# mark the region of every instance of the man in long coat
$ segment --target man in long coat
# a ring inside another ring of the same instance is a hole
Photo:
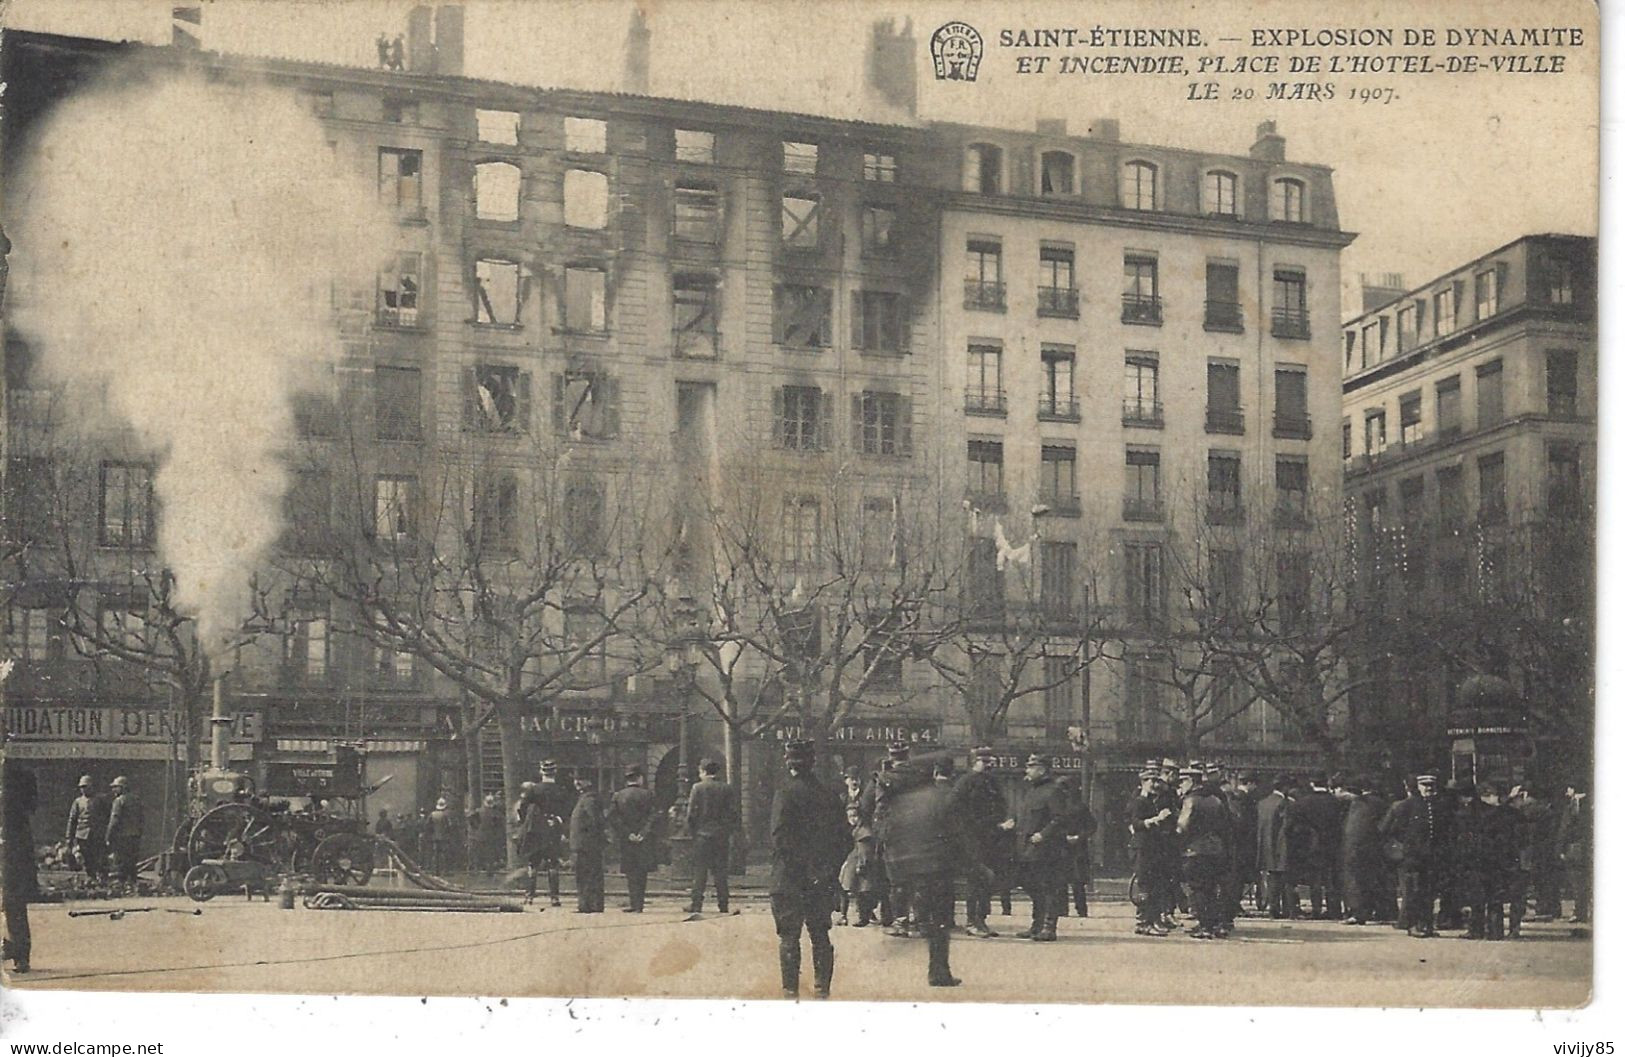
[[[1287,796],[1290,778],[1279,775],[1272,784],[1272,790],[1257,804],[1256,855],[1258,869],[1263,876],[1265,887],[1264,907],[1272,918],[1286,918],[1288,905],[1296,906],[1296,890],[1289,892],[1291,881],[1287,873],[1285,830],[1289,802]]]
[[[577,890],[578,913],[602,913],[604,909],[604,886],[605,878],[604,855],[606,839],[602,801],[597,791],[588,779],[577,777],[574,783],[577,795],[569,822],[569,841]]]
[[[1375,917],[1383,867],[1380,826],[1388,807],[1386,800],[1377,794],[1367,779],[1349,779],[1344,787],[1351,796],[1345,814],[1340,846],[1340,863],[1343,893],[1347,911],[1346,924],[1365,925]]]
[[[645,773],[643,767],[634,765],[625,771],[626,785],[612,796],[606,818],[609,827],[616,835],[621,870],[628,883],[629,903],[623,910],[628,913],[641,913],[644,908],[648,876],[654,867],[657,854],[655,828],[658,814],[653,793],[644,787]]]
[[[840,797],[825,788],[812,773],[815,755],[811,741],[787,741],[784,760],[789,779],[775,794],[770,813],[772,856],[770,900],[778,942],[782,990],[786,998],[798,998],[801,961],[801,932],[806,929],[812,951],[814,994],[819,998],[829,997],[834,967],[834,949],[829,936],[838,878],[850,837]]]

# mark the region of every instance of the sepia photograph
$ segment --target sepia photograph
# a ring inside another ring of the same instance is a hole
[[[0,34],[0,792],[5,961],[0,1035],[29,1038],[28,1003],[82,993],[266,995],[1572,1010],[1593,1000],[1601,12],[1585,0],[1405,4],[671,0],[392,2],[10,0]]]

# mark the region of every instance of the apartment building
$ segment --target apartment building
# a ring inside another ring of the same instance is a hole
[[[1597,409],[1596,244],[1593,238],[1540,233],[1524,236],[1372,307],[1343,325],[1343,445],[1348,526],[1356,533],[1374,610],[1400,619],[1414,640],[1411,665],[1397,664],[1368,703],[1368,723],[1401,731],[1441,756],[1448,745],[1458,771],[1507,778],[1540,768],[1533,756],[1543,740],[1551,751],[1589,751],[1575,740],[1591,710],[1589,639],[1595,596],[1593,562]],[[1484,712],[1460,697],[1461,686],[1476,674],[1509,680],[1515,697]],[[1588,646],[1582,654],[1542,647],[1547,660],[1523,663],[1517,647],[1542,643],[1541,626],[1571,627]],[[1510,642],[1491,617],[1498,612],[1525,623]],[[1486,649],[1450,640],[1455,639],[1483,638]],[[1564,720],[1580,722],[1577,729],[1560,732]]]

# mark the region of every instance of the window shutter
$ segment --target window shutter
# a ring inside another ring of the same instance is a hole
[[[906,456],[912,454],[912,403],[910,397],[900,396],[898,400],[897,445],[898,454]]]
[[[517,377],[517,391],[515,395],[515,406],[514,429],[519,432],[529,432],[531,427],[531,374],[527,371],[520,371]]]
[[[553,378],[552,415],[555,433],[567,434],[569,425],[566,414],[566,384],[564,374],[555,373]]]
[[[772,434],[772,447],[783,447],[786,432],[785,423],[786,412],[784,391],[782,387],[773,387],[772,392],[772,413],[773,417]]]
[[[861,394],[854,394],[850,397],[851,417],[851,446],[854,451],[863,451],[863,398]]]
[[[463,429],[472,430],[478,427],[480,419],[480,410],[478,402],[476,368],[468,367],[462,371]]]
[[[604,437],[619,437],[620,427],[620,389],[618,379],[601,374],[597,380],[597,387],[603,396],[604,404],[603,422],[604,426]]]
[[[833,393],[821,390],[818,429],[818,446],[820,450],[832,450],[835,446],[833,418]]]
[[[855,349],[864,349],[863,307],[863,296],[862,291],[854,290],[851,295],[850,336],[850,346]]]

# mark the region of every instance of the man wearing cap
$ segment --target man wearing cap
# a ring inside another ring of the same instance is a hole
[[[1342,919],[1336,875],[1341,856],[1339,850],[1342,832],[1344,808],[1329,790],[1327,777],[1318,774],[1308,778],[1308,790],[1295,801],[1294,814],[1312,837],[1307,844],[1303,875],[1308,881],[1311,915],[1318,919]]]
[[[890,798],[890,824],[893,877],[910,884],[928,948],[928,986],[956,987],[961,981],[952,975],[949,962],[949,938],[954,906],[954,878],[959,874],[985,873],[970,845],[966,816],[958,807],[954,786],[954,767],[951,755],[942,752],[919,762],[921,769],[929,763],[932,781],[897,791]]]
[[[1064,791],[1051,774],[1049,758],[1034,752],[1028,757],[1025,770],[1026,789],[1018,799],[1015,815],[1017,842],[1018,883],[1028,893],[1032,906],[1032,923],[1029,928],[1017,933],[1017,937],[1041,941],[1055,941],[1059,911],[1058,901],[1064,897],[1065,867],[1067,852],[1065,838],[1070,818],[1069,806]]]
[[[1291,781],[1289,776],[1281,775],[1274,778],[1271,791],[1257,805],[1257,862],[1265,884],[1264,909],[1275,919],[1285,918],[1291,913],[1295,916],[1297,896],[1287,869],[1287,844],[1285,831],[1290,805],[1287,794]]]
[[[126,777],[121,775],[115,778],[111,784],[113,798],[108,817],[106,844],[113,853],[118,878],[133,887],[137,880],[140,847],[144,823],[141,807]]]
[[[641,913],[644,908],[648,875],[655,863],[656,851],[654,833],[657,815],[654,796],[644,785],[645,773],[641,766],[633,765],[625,770],[626,785],[612,796],[607,815],[607,823],[618,839],[618,852],[623,875],[628,879],[629,904],[622,910],[629,913]]]
[[[877,879],[881,887],[881,922],[890,935],[908,935],[912,921],[908,885],[890,880],[886,850],[888,809],[887,798],[901,786],[917,781],[919,776],[907,771],[912,749],[906,741],[894,741],[888,746],[887,757],[879,771],[875,772],[860,804],[860,815],[870,821],[875,833],[875,855],[883,876]]]
[[[1220,887],[1231,830],[1231,817],[1218,792],[1216,782],[1208,782],[1205,769],[1193,766],[1182,772],[1179,792],[1182,798],[1176,832],[1182,840],[1182,873],[1189,904],[1198,922],[1189,932],[1194,939],[1224,938],[1229,932],[1223,925],[1220,903]]]
[[[829,933],[838,877],[850,838],[840,797],[826,789],[813,775],[814,749],[811,741],[786,742],[785,763],[788,779],[775,793],[770,814],[772,853],[770,899],[778,941],[782,988],[785,998],[798,998],[801,961],[801,931],[806,928],[812,952],[815,997],[828,998],[834,970],[834,950]]]
[[[1139,772],[1140,790],[1130,806],[1128,814],[1130,829],[1129,847],[1134,857],[1134,883],[1131,899],[1136,909],[1136,934],[1164,936],[1169,932],[1160,922],[1166,905],[1164,858],[1169,835],[1174,827],[1175,812],[1163,804],[1159,789],[1162,773],[1152,760]]]
[[[575,798],[571,790],[558,780],[558,765],[553,759],[546,759],[540,764],[539,777],[534,788],[534,796],[539,807],[542,830],[538,861],[538,867],[546,872],[550,904],[555,907],[560,906],[560,875],[563,864],[566,823],[572,812]]]
[[[977,864],[987,870],[970,869],[967,879],[966,908],[967,934],[980,938],[991,938],[997,935],[987,924],[991,911],[992,875],[1008,869],[1002,861],[1004,837],[1015,828],[1015,822],[1008,812],[1004,795],[991,771],[996,754],[992,747],[982,746],[974,750],[970,770],[959,778],[954,791],[955,807],[965,821],[968,843]]]
[[[733,787],[721,779],[721,767],[715,759],[702,759],[699,765],[700,781],[690,789],[685,822],[686,830],[692,839],[694,878],[690,894],[689,913],[698,915],[702,909],[708,873],[714,879],[718,908],[721,913],[729,913],[729,857],[731,836],[739,822],[737,800]]]
[[[577,777],[574,781],[576,796],[569,823],[569,842],[578,897],[577,913],[603,913],[605,888],[604,852],[606,837],[601,798],[589,778]]]
[[[1379,831],[1386,838],[1397,840],[1402,848],[1399,876],[1404,918],[1408,922],[1407,934],[1418,937],[1435,937],[1434,904],[1438,898],[1441,875],[1448,863],[1453,841],[1452,812],[1439,796],[1437,775],[1429,773],[1416,776],[1418,796],[1396,803],[1384,818]]]
[[[79,794],[70,808],[65,840],[69,852],[78,862],[90,883],[99,884],[105,880],[106,872],[107,848],[104,842],[111,807],[106,797],[95,792],[91,776],[85,774],[78,781]]]
[[[531,903],[535,900],[538,872],[542,869],[546,835],[541,805],[536,794],[536,784],[527,780],[521,784],[519,804],[517,811],[515,842],[518,855],[525,864],[526,878],[525,903]]]

